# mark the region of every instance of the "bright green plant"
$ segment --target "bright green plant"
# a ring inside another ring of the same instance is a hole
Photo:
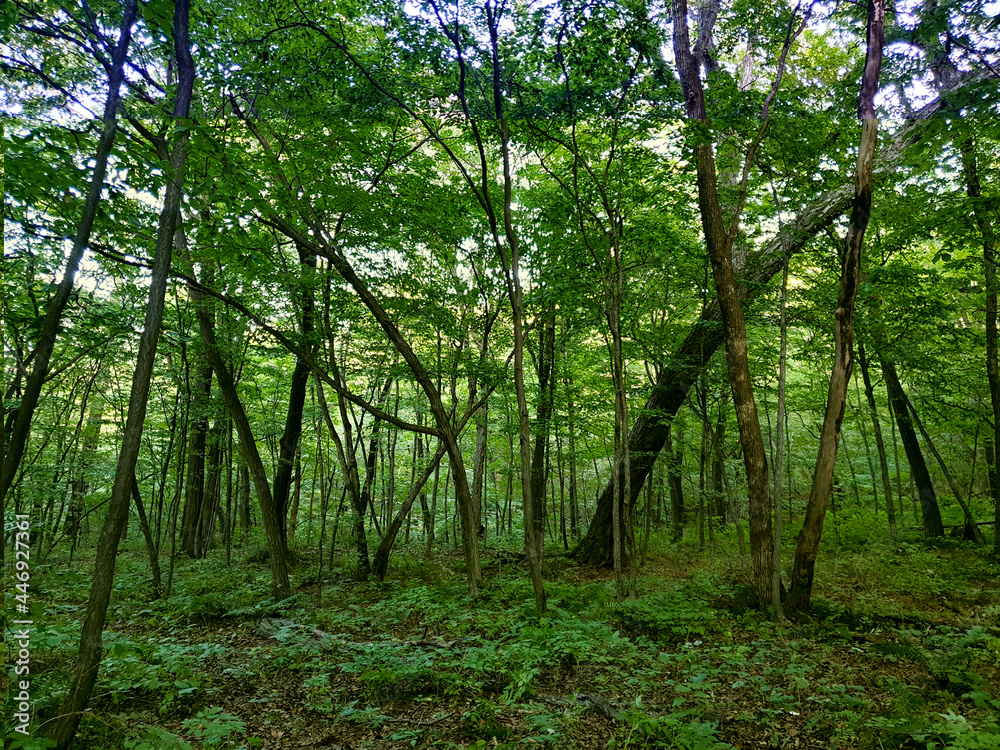
[[[189,733],[202,741],[203,747],[224,749],[236,747],[236,738],[246,735],[246,723],[237,716],[226,712],[215,705],[198,712],[194,717],[181,722]]]

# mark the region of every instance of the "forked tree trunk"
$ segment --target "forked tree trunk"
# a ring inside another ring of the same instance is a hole
[[[107,515],[98,541],[93,581],[85,615],[72,683],[52,729],[52,738],[59,750],[66,750],[72,741],[87,705],[97,677],[102,655],[102,637],[113,584],[119,539],[128,511],[145,418],[156,351],[161,325],[173,243],[180,207],[189,133],[186,128],[180,131],[170,156],[164,205],[160,216],[145,321],[133,377],[126,422]],[[178,66],[178,83],[174,112],[175,121],[185,122],[189,115],[194,79],[194,70],[188,34],[189,0],[175,0],[173,28],[175,55]],[[131,2],[126,9],[126,24],[115,54],[117,63],[122,65],[136,6]],[[117,98],[116,85],[108,103]]]
[[[822,426],[810,494],[803,523],[798,539],[787,606],[791,611],[804,611],[809,607],[816,559],[823,530],[826,509],[830,494],[853,364],[853,312],[860,280],[864,236],[870,219],[873,200],[873,174],[878,128],[874,103],[882,60],[884,33],[885,0],[868,0],[867,50],[857,116],[861,119],[861,135],[856,168],[855,198],[844,246],[840,285],[835,313],[834,346],[834,362],[829,383],[826,410]]]

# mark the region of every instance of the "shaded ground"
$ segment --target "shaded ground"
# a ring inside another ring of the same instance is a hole
[[[913,542],[829,554],[821,562],[814,619],[779,628],[738,606],[744,566],[722,549],[710,560],[672,549],[655,553],[640,580],[638,600],[614,603],[609,574],[550,558],[547,574],[552,612],[544,619],[534,615],[524,570],[487,556],[488,588],[478,603],[467,599],[457,558],[430,563],[400,555],[385,585],[353,583],[342,569],[323,575],[303,561],[296,574],[297,598],[280,608],[260,605],[268,576],[263,565],[179,562],[171,599],[145,603],[141,555],[123,562],[107,639],[107,654],[91,716],[84,722],[80,748],[317,748],[504,747],[600,748],[608,747],[867,748],[927,746],[981,748],[1000,746],[1000,584],[997,567],[964,544],[933,550]],[[34,683],[42,720],[57,704],[74,647],[87,575],[53,569],[40,571],[38,597],[45,602],[36,662],[46,674]]]

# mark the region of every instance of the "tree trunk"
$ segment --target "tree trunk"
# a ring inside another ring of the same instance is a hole
[[[409,514],[415,499],[422,494],[423,487],[437,468],[446,452],[444,445],[439,441],[438,447],[425,468],[423,473],[412,484],[406,499],[388,526],[381,542],[375,553],[372,564],[372,571],[378,581],[384,581],[387,574],[390,555],[400,528],[404,520]]]
[[[198,527],[205,500],[205,476],[207,441],[209,426],[209,411],[211,398],[212,366],[207,362],[197,370],[197,381],[189,406],[189,412],[192,416],[189,431],[189,443],[187,455],[187,467],[185,487],[185,502],[181,522],[181,551],[194,559],[203,556],[205,546],[198,538]],[[214,317],[210,311],[209,316]]]
[[[546,455],[549,438],[553,404],[551,384],[555,376],[553,368],[555,332],[555,317],[550,312],[539,327],[538,375],[538,401],[536,409],[535,434],[530,472],[533,530],[525,529],[525,544],[534,543],[534,555],[540,560],[543,552],[545,512],[546,466]]]
[[[894,364],[884,353],[880,357],[883,375],[899,434],[910,468],[910,473],[918,491],[926,538],[943,537],[944,529],[935,493],[909,414],[909,400],[899,381]]]
[[[724,340],[724,330],[719,324],[721,311],[718,301],[711,301],[705,308],[687,336],[660,371],[650,395],[630,430],[632,504],[650,470],[655,456],[664,448],[671,421],[686,399],[689,389]],[[784,254],[791,256],[801,251],[816,234],[828,226],[851,206],[854,195],[853,181],[830,191],[804,208],[758,251],[749,253],[740,271],[742,283],[738,291],[743,299],[752,299],[784,265]],[[582,563],[598,566],[609,566],[611,562],[612,493],[613,481],[609,478],[599,498],[588,529],[571,555]],[[922,122],[947,106],[943,99],[938,99],[915,113],[913,119],[883,140],[876,172],[884,173],[894,171],[908,148],[923,138]],[[620,463],[613,469],[621,473],[625,469]]]
[[[665,440],[667,481],[670,495],[673,539],[676,543],[681,540],[686,517],[683,494],[682,474],[683,452],[683,434],[678,435],[678,445],[675,449],[672,439],[672,431],[668,429]]]
[[[962,142],[963,170],[967,192],[978,228],[982,236],[985,289],[986,369],[989,387],[993,419],[993,433],[988,443],[992,448],[989,464],[993,465],[995,471],[1000,465],[1000,366],[998,362],[998,298],[996,233],[986,202],[983,198],[978,172],[975,144],[968,138]],[[994,505],[994,555],[1000,560],[1000,482],[993,480],[990,484]]]
[[[782,272],[779,320],[780,335],[779,354],[778,393],[774,455],[773,491],[774,503],[774,551],[771,594],[776,619],[780,621],[785,617],[781,596],[782,587],[781,574],[781,558],[783,546],[783,529],[781,481],[785,458],[784,453],[785,443],[787,367],[787,307],[788,285],[788,256],[785,252]],[[727,486],[727,494],[730,498],[730,504],[734,503]],[[742,557],[742,533],[740,529],[741,551]],[[739,529],[739,518],[735,519]],[[780,203],[779,205],[779,225],[780,223]],[[775,190],[775,199],[777,204],[777,194]]]
[[[326,258],[344,280],[348,282],[371,313],[390,341],[402,357],[426,396],[435,421],[436,433],[445,443],[455,478],[457,500],[462,524],[463,546],[467,579],[472,596],[479,596],[482,579],[472,505],[471,491],[465,469],[463,456],[451,422],[451,416],[443,405],[440,389],[436,388],[427,371],[389,314],[364,282],[358,277],[353,268],[336,246],[328,245],[320,240],[302,234],[286,221],[273,214],[270,219],[281,231],[313,252]]]
[[[72,683],[54,724],[52,735],[58,750],[66,750],[72,741],[95,684],[102,655],[102,636],[112,589],[120,534],[128,510],[137,459],[139,453],[158,339],[162,320],[166,287],[171,261],[172,245],[179,215],[189,132],[185,129],[179,132],[171,153],[164,205],[160,216],[146,314],[133,377],[126,422],[107,515],[98,541],[93,581],[85,615]],[[173,30],[175,53],[178,69],[178,85],[173,116],[177,122],[185,122],[189,114],[194,78],[194,70],[188,35],[189,0],[175,0]],[[131,1],[126,8],[126,19],[121,39],[115,53],[115,75],[119,76],[136,7]],[[109,106],[117,102],[117,82],[109,99]]]
[[[161,596],[161,575],[158,557],[158,552],[154,543],[144,506],[142,501],[138,482],[133,472],[131,492],[136,508],[140,523],[140,527],[144,537],[145,543],[151,566],[152,584],[151,600],[158,600]]]
[[[858,344],[858,359],[865,388],[866,397],[871,415],[880,468],[880,474],[892,538],[897,538],[897,527],[892,495],[891,482],[888,466],[886,448],[878,415],[874,392],[870,378],[867,357],[863,343]]]
[[[238,494],[238,499],[240,526],[245,537],[248,534],[251,527],[250,486],[249,469],[245,461],[241,459],[238,466],[239,476],[239,484],[240,490]]]
[[[935,447],[911,403],[910,412],[929,450],[938,463],[955,498],[962,510],[965,524],[963,532],[965,539],[979,543],[983,542],[982,534],[978,531],[978,526],[962,496],[961,491],[951,474],[945,462]]]
[[[103,128],[94,157],[94,167],[82,214],[62,278],[53,296],[49,301],[32,365],[10,433],[9,443],[0,440],[0,449],[6,444],[0,467],[0,512],[4,512],[6,495],[18,471],[30,431],[31,424],[48,371],[63,311],[72,293],[77,269],[88,245],[101,200],[108,160],[117,131],[117,113],[120,101],[120,89],[124,79],[124,69],[138,7],[138,0],[126,0],[118,41],[114,48],[109,75],[109,91],[103,113]],[[70,737],[77,727],[73,724]]]
[[[483,490],[487,450],[488,414],[488,404],[484,403],[476,415],[476,443],[473,468],[473,481],[472,492],[477,534],[484,531],[483,513],[484,499],[484,494]]]
[[[69,505],[65,519],[64,532],[71,540],[71,555],[76,546],[80,528],[80,522],[85,512],[85,500],[89,487],[87,480],[88,464],[96,452],[100,436],[100,430],[104,404],[102,399],[96,398],[91,400],[90,410],[83,436],[83,444],[77,461],[76,474],[71,483]]]
[[[370,574],[370,564],[364,524],[365,509],[362,505],[362,494],[357,462],[357,454],[358,446],[353,437],[351,424],[343,398],[338,393],[338,404],[341,416],[341,423],[345,432],[343,440],[333,424],[321,382],[317,378],[316,387],[317,396],[328,431],[335,445],[343,477],[344,493],[351,505],[354,515],[352,531],[357,553],[357,579],[366,581]],[[341,383],[340,373],[331,349],[331,365],[334,370],[334,377]],[[331,547],[331,557],[335,548],[337,530],[339,530],[339,509]]]
[[[273,499],[267,473],[260,455],[247,414],[239,397],[233,375],[223,359],[216,339],[213,324],[206,305],[207,295],[192,286],[187,290],[194,306],[202,339],[219,387],[240,441],[241,453],[251,476],[261,513],[269,554],[268,558],[272,576],[272,595],[279,600],[287,598],[290,593],[286,555],[286,548]],[[191,263],[183,230],[179,229],[177,233],[177,242],[187,261]]]
[[[810,494],[796,550],[787,605],[791,611],[804,611],[809,608],[815,567],[833,478],[853,363],[853,312],[859,285],[864,236],[869,222],[873,200],[872,174],[877,140],[878,121],[874,116],[874,97],[881,65],[884,30],[884,0],[870,0],[868,16],[868,46],[859,113],[863,117],[856,171],[856,196],[844,245],[840,286],[835,313],[835,343],[834,362],[829,383],[826,410],[822,426]]]

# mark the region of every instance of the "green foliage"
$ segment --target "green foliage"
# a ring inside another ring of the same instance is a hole
[[[246,736],[246,723],[236,716],[228,713],[215,705],[198,712],[194,717],[184,720],[182,724],[191,735],[202,741],[202,746],[206,748],[230,748],[235,747],[236,737]]]
[[[627,727],[617,733],[614,739],[609,743],[609,747],[624,750],[628,748],[667,748],[671,750],[728,750],[734,747],[731,744],[718,740],[716,724],[700,721],[690,712],[675,713],[659,716],[651,716],[644,711],[641,698],[637,698],[631,708],[625,712],[623,717]]]

